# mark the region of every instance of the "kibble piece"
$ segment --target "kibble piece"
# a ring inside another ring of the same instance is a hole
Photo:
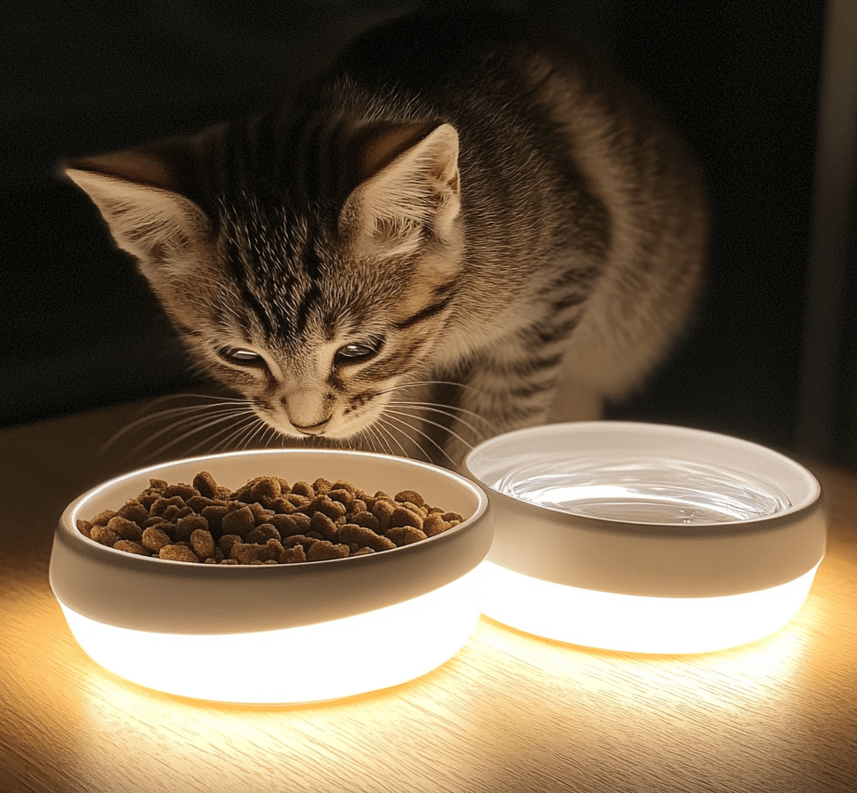
[[[194,478],[192,483],[194,488],[198,491],[201,496],[211,499],[217,499],[217,486],[216,482],[210,473],[204,471],[197,474]]]
[[[247,534],[246,543],[265,544],[268,540],[273,539],[280,540],[281,536],[276,527],[270,523],[265,523],[256,527]]]
[[[311,517],[311,531],[316,532],[323,538],[330,541],[337,541],[339,538],[338,527],[330,517],[319,510]]]
[[[228,557],[230,555],[232,547],[237,543],[243,542],[242,538],[238,535],[232,534],[224,534],[218,539],[217,543],[218,547],[223,554]]]
[[[378,499],[373,506],[372,513],[377,519],[379,524],[379,530],[382,534],[391,526],[391,517],[397,508],[392,501],[385,499]]]
[[[175,536],[178,541],[189,541],[190,538],[194,531],[200,530],[209,531],[209,526],[207,520],[201,515],[192,513],[177,520],[175,531]]]
[[[168,516],[168,511],[172,514],[176,514],[178,511],[186,506],[184,499],[180,496],[176,495],[169,498],[162,496],[151,505],[150,512],[151,516]],[[171,506],[176,509],[170,510]]]
[[[256,524],[255,517],[249,506],[243,505],[237,509],[233,509],[230,503],[230,510],[223,517],[221,521],[221,530],[226,534],[236,534],[243,538],[254,528]],[[237,505],[240,502],[232,502]]]
[[[86,537],[91,538],[91,534],[90,534],[93,524],[89,521],[82,519],[77,519],[76,524],[79,531]]]
[[[128,540],[139,541],[142,537],[142,528],[135,522],[117,514],[107,523],[107,528],[117,533],[121,539]]]
[[[405,490],[399,492],[394,496],[394,500],[398,502],[410,502],[416,506],[421,507],[425,505],[425,502],[421,494],[412,490]]]
[[[90,531],[90,538],[101,544],[112,547],[122,539],[119,534],[106,526],[98,525],[93,525]]]
[[[332,488],[331,482],[323,478],[319,478],[314,481],[312,486],[315,493],[318,494],[327,494]]]
[[[130,540],[122,539],[115,543],[113,547],[116,549],[129,553],[146,556],[150,556],[151,552],[140,543]]]
[[[352,556],[358,556],[372,554],[376,551],[370,547],[364,547],[352,552]]]
[[[228,513],[228,506],[213,505],[215,506],[208,506],[203,508],[200,514],[205,518],[209,525],[209,530],[216,534],[222,533],[222,518]]]
[[[200,560],[192,550],[192,549],[184,545],[174,544],[169,544],[160,548],[158,552],[159,558],[175,561],[188,562],[199,562]]]
[[[158,554],[162,548],[173,543],[173,540],[162,529],[155,527],[149,527],[143,531],[141,541],[144,547]]]
[[[403,506],[397,506],[390,515],[390,526],[409,526],[418,529],[422,529],[423,520],[422,516]]]
[[[380,551],[392,549],[396,545],[393,541],[384,536],[378,534],[374,531],[368,528],[354,524],[345,524],[339,528],[339,538],[342,543],[354,543],[360,546],[365,546],[370,548],[375,551]]]
[[[278,532],[280,538],[302,533],[303,530],[299,527],[297,522],[290,515],[280,514],[275,514],[269,520],[269,525],[272,525]]]
[[[304,481],[298,481],[293,484],[291,490],[291,495],[298,495],[307,497],[311,499],[316,495],[315,491],[312,485]]]
[[[463,521],[464,519],[460,514],[452,512],[446,512],[442,514],[443,520],[448,522],[455,521],[459,523]]]
[[[399,526],[390,528],[386,533],[385,537],[391,540],[397,546],[402,546],[428,538],[423,531],[412,526]]]
[[[299,563],[306,562],[307,560],[305,550],[301,544],[297,544],[291,547],[286,547],[280,555],[279,560],[280,564]]]
[[[149,510],[138,500],[134,499],[129,501],[117,511],[117,515],[137,523],[142,529],[149,516]]]
[[[215,556],[215,543],[212,535],[208,530],[200,529],[196,529],[189,535],[189,540],[191,548],[199,559],[206,559]]]
[[[423,522],[422,531],[429,537],[443,532],[446,528],[445,524],[441,515],[437,513],[430,513]]]
[[[109,520],[113,518],[117,513],[111,510],[104,510],[93,518],[92,517],[91,523],[95,525],[100,525],[105,526],[108,524]]]
[[[251,489],[251,498],[255,501],[262,503],[279,498],[282,494],[282,490],[280,482],[277,478],[271,477],[263,477],[255,481]]]
[[[344,544],[334,544],[326,540],[317,540],[309,549],[306,554],[307,561],[318,561],[339,558],[347,558],[350,554],[350,548]]]
[[[271,559],[277,559],[282,550],[282,546],[279,542],[275,541],[276,545],[260,545],[238,542],[233,545],[230,552],[230,558],[234,558],[241,564],[248,564],[261,563]]]
[[[191,485],[183,483],[179,483],[174,485],[170,485],[164,489],[162,495],[166,498],[171,498],[177,496],[181,497],[185,501],[189,498],[200,495],[199,491]]]

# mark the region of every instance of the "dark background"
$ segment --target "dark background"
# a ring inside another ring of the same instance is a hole
[[[417,3],[272,0],[146,0],[126,3],[85,1],[61,6],[29,1],[5,12],[0,32],[0,99],[4,167],[0,171],[0,339],[0,426],[186,387],[191,383],[183,357],[158,308],[126,258],[113,251],[93,208],[81,193],[54,178],[58,158],[110,150],[219,121],[254,107],[277,85],[287,87],[324,66],[353,34]],[[614,411],[614,416],[693,425],[751,438],[787,451],[796,450],[804,312],[811,233],[815,140],[824,15],[821,0],[723,0],[680,3],[584,0],[577,2],[520,2],[562,25],[578,30],[613,57],[623,71],[661,101],[693,149],[707,177],[714,214],[709,292],[695,325],[673,359],[639,396]]]

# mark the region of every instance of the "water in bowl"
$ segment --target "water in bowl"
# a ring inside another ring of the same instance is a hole
[[[702,463],[671,459],[629,460],[625,458],[600,456],[596,458],[533,459],[518,463],[492,486],[500,492],[543,506],[586,517],[649,524],[673,524],[677,525],[723,523],[763,518],[791,507],[789,499],[780,489],[743,472],[727,470]]]

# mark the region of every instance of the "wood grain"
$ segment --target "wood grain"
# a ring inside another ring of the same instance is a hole
[[[483,617],[465,648],[443,667],[413,682],[378,693],[309,707],[247,707],[202,703],[152,692],[119,679],[92,663],[73,640],[49,587],[47,573],[53,529],[60,511],[77,493],[106,478],[141,465],[125,445],[102,457],[96,453],[107,437],[130,421],[139,405],[124,405],[0,432],[3,479],[0,507],[0,785],[8,793],[200,791],[214,793],[364,791],[372,793],[626,791],[784,791],[830,793],[857,790],[857,474],[814,465],[830,504],[829,548],[807,603],[791,623],[771,637],[744,648],[696,656],[646,656],[594,651],[528,637]],[[279,659],[269,658],[230,674],[277,675]],[[182,658],[167,658],[163,663],[181,665]]]

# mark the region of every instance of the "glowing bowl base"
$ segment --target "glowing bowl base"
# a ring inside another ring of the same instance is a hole
[[[515,572],[487,560],[479,566],[482,613],[506,625],[547,639],[608,650],[642,653],[677,654],[705,652],[742,645],[771,634],[790,620],[805,601],[818,565],[794,580],[768,589],[735,595],[703,598],[668,598],[627,595],[583,589],[541,580]]]
[[[342,619],[280,630],[237,634],[196,635],[153,633],[107,625],[84,617],[60,603],[72,633],[85,652],[100,666],[134,683],[163,692],[193,698],[236,703],[281,704],[328,700],[364,693],[404,683],[435,669],[456,654],[467,641],[479,616],[473,572],[412,600]]]

